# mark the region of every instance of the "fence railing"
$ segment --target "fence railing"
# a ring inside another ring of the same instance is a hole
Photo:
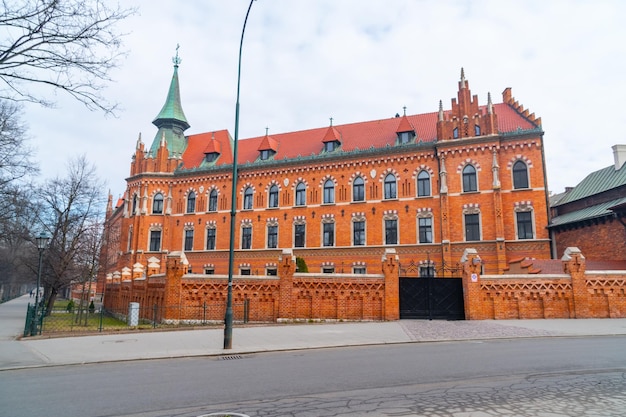
[[[34,305],[28,307],[25,327],[24,336],[33,336],[37,334],[85,333],[94,332],[107,332],[161,328],[174,328],[207,326],[206,327],[223,325],[226,307],[226,303],[205,303],[195,306],[187,306],[141,305],[132,302],[125,310],[113,310],[102,308],[93,309],[85,308],[55,308],[46,316],[40,315],[39,323],[34,323]],[[233,303],[233,315],[235,323],[249,323],[249,303],[247,299],[242,302]]]

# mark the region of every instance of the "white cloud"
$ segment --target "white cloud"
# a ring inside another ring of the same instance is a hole
[[[456,97],[460,68],[464,66],[472,91],[483,105],[490,91],[495,102],[501,102],[501,91],[512,86],[514,97],[543,120],[549,188],[556,192],[579,182],[586,174],[612,164],[611,145],[626,142],[622,132],[621,98],[626,96],[625,31],[620,18],[626,14],[626,3],[615,1],[447,1],[259,0],[252,7],[245,36],[242,65],[240,138],[263,135],[267,126],[274,133],[328,125],[330,116],[338,124],[390,117],[406,106],[409,114],[437,111],[440,98],[448,109],[451,98]],[[106,91],[109,99],[120,102],[124,110],[117,118],[107,118],[61,96],[57,109],[42,109],[28,105],[26,115],[45,177],[61,173],[68,157],[83,153],[97,166],[115,195],[122,194],[138,132],[149,146],[157,130],[151,123],[163,105],[173,70],[170,59],[179,43],[182,62],[179,72],[183,107],[191,126],[187,134],[228,128],[233,135],[239,38],[248,1],[173,2],[164,0],[134,0],[142,12],[124,22],[122,30],[131,32],[125,41],[130,54],[113,76],[117,81]]]

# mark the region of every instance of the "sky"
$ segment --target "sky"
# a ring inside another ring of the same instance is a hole
[[[274,134],[327,126],[332,116],[334,125],[387,118],[406,110],[408,114],[437,112],[440,99],[447,111],[456,95],[462,67],[472,92],[483,106],[490,91],[494,103],[502,102],[502,91],[510,86],[515,99],[542,120],[549,192],[557,193],[580,182],[587,174],[613,164],[612,145],[626,143],[625,116],[621,108],[626,92],[626,2],[619,0],[509,0],[258,0],[253,3],[246,27],[242,53],[239,138]],[[182,60],[179,71],[182,106],[190,126],[186,135],[226,129],[234,136],[239,41],[249,0],[206,1],[124,0],[123,5],[136,6],[139,12],[119,25],[128,55],[110,75],[114,80],[103,93],[109,100],[121,104],[116,118],[92,111],[62,93],[47,95],[58,102],[54,109],[28,104],[23,114],[44,179],[64,175],[68,159],[85,154],[115,198],[123,195],[138,134],[149,148],[158,129],[151,123],[164,104],[173,71],[172,57],[178,52]]]

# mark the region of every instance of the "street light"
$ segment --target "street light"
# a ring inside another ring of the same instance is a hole
[[[243,40],[248,17],[252,4],[255,0],[251,0],[246,14],[242,30],[240,42],[238,66],[237,88],[236,107],[234,136],[233,155],[232,181],[231,204],[230,240],[229,253],[229,265],[227,295],[227,302],[225,315],[224,342],[224,349],[232,349],[232,331],[233,321],[232,298],[234,252],[235,223],[236,209],[236,199],[237,195],[236,191],[237,175],[238,140],[239,122],[239,104],[241,71],[241,63]]]
[[[38,237],[35,238],[39,254],[39,259],[37,281],[36,296],[35,303],[34,316],[31,322],[31,336],[35,336],[38,332],[38,317],[39,299],[40,287],[42,268],[42,264],[43,252],[47,247],[51,239],[51,237],[45,232],[41,232]]]

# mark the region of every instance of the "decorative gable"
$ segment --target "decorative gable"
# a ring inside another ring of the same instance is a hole
[[[340,147],[341,145],[341,134],[332,124],[332,117],[331,119],[331,123],[326,131],[322,141],[324,145],[324,152],[331,152]]]
[[[397,144],[404,144],[413,142],[416,136],[416,132],[414,128],[409,121],[406,115],[406,107],[404,107],[404,113],[396,130],[397,140]]]
[[[262,140],[257,150],[260,152],[259,157],[260,160],[267,160],[271,158],[277,152],[279,143],[275,139],[268,135],[266,130],[266,135]]]

